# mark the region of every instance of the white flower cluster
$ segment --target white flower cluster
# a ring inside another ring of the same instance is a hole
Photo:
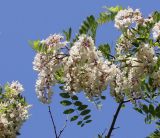
[[[142,20],[142,16],[140,11],[138,10],[140,9],[136,9],[135,11],[131,8],[127,8],[129,9],[120,10],[116,16],[115,17],[115,27],[119,29],[121,29],[128,28],[132,23],[136,22],[140,22]]]
[[[36,83],[36,92],[38,97],[41,102],[46,103],[50,103],[51,101],[52,91],[51,86],[54,86],[57,82],[56,78],[55,78],[54,74],[58,69],[63,68],[64,72],[64,74],[63,79],[65,83],[64,88],[65,91],[72,94],[77,92],[84,91],[87,97],[92,98],[96,96],[100,96],[102,92],[102,91],[106,89],[107,85],[114,77],[116,75],[117,69],[116,65],[112,64],[108,61],[104,59],[101,52],[97,50],[94,44],[94,42],[92,38],[85,35],[81,35],[71,48],[69,50],[68,54],[65,54],[57,48],[52,52],[54,53],[37,53],[34,60],[33,65],[34,70],[38,71],[39,72],[38,77],[38,79]],[[57,41],[48,42],[49,38],[46,38],[47,42],[46,44],[44,39],[43,42],[47,47],[47,44],[54,45],[56,48],[56,44],[51,44],[51,42],[55,43],[55,42],[59,45],[60,42],[64,47],[66,44],[66,42]]]
[[[133,99],[138,97],[142,97],[144,94],[142,90],[141,89],[141,82],[144,77],[152,73],[154,65],[157,63],[157,56],[156,56],[154,48],[147,43],[143,43],[139,46],[139,50],[133,55],[128,57],[125,57],[121,63],[121,65],[120,70],[115,79],[111,84],[111,95],[117,97],[115,98],[119,101],[123,99],[125,95],[129,99]]]
[[[16,133],[18,133],[23,123],[27,118],[28,120],[29,113],[28,115],[28,110],[30,106],[30,105],[27,104],[22,96],[20,95],[23,90],[23,88],[21,84],[17,81],[13,81],[11,84],[7,84],[5,87],[5,92],[1,94],[3,95],[0,99],[1,99],[0,106],[0,138],[16,138]]]
[[[51,87],[56,84],[56,80],[54,76],[54,73],[61,67],[63,58],[64,58],[63,52],[60,51],[60,48],[66,46],[67,42],[62,42],[63,36],[55,34],[54,35],[50,35],[46,40],[41,41],[41,42],[47,49],[48,53],[42,52],[38,52],[35,57],[33,64],[33,69],[39,72],[37,81],[36,82],[36,91],[38,99],[43,103],[50,103],[53,92]]]
[[[159,37],[160,40],[160,20],[159,22],[155,24],[152,30],[153,32],[153,37],[156,41]]]
[[[120,34],[122,35],[120,36],[118,41],[116,45],[116,51],[119,56],[121,55],[121,57],[123,53],[124,55],[124,53],[129,51],[128,50],[132,48],[133,44],[132,43],[135,39],[135,34],[130,31],[132,30],[127,29],[125,35],[124,34]]]
[[[111,95],[115,97],[119,101],[126,99],[134,99],[138,97],[143,97],[144,93],[141,86],[142,80],[152,76],[153,80],[159,79],[159,71],[153,72],[158,60],[157,54],[155,46],[158,46],[157,42],[153,41],[150,34],[152,29],[153,33],[153,38],[156,40],[160,38],[160,22],[156,23],[154,21],[154,15],[150,16],[147,18],[143,18],[141,13],[138,9],[134,10],[131,8],[127,8],[129,9],[120,10],[115,17],[115,27],[121,30],[122,33],[116,44],[116,55],[114,56],[110,55],[112,59],[108,60],[104,57],[100,51],[98,51],[92,38],[84,34],[79,36],[74,43],[71,43],[71,47],[68,48],[67,42],[62,40],[64,36],[53,34],[55,35],[51,35],[46,39],[41,41],[42,45],[47,48],[47,52],[38,52],[35,57],[33,64],[33,69],[39,72],[38,77],[36,84],[36,92],[38,97],[41,102],[46,103],[50,103],[53,92],[52,91],[52,86],[59,82],[55,76],[56,72],[61,69],[63,73],[62,73],[60,78],[63,80],[64,85],[63,90],[71,94],[77,93],[83,91],[88,98],[92,100],[96,97],[101,96],[102,92],[107,88],[107,85],[110,85],[111,91]],[[156,86],[160,86],[154,82]],[[102,48],[102,52],[104,52]]]
[[[103,90],[105,90],[107,85],[114,76],[116,75],[117,69],[116,65],[112,64],[108,61],[103,59],[102,55],[100,51],[97,51],[92,38],[85,35],[80,35],[78,41],[74,43],[69,52],[69,56],[66,60],[64,68],[65,76],[65,91],[69,92],[70,93],[74,93],[82,91],[86,94],[86,96],[90,98],[90,99],[96,96],[100,96]]]

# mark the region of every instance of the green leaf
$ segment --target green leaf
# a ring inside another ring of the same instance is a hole
[[[102,136],[98,134],[98,138],[104,138]]]
[[[109,8],[106,7],[108,10],[109,11],[113,13],[116,13],[120,11],[121,9],[122,11],[122,7],[117,5],[118,6],[113,7],[109,7]]]
[[[91,116],[92,115],[88,115],[86,116],[85,116],[83,120],[86,120],[90,118]]]
[[[101,99],[104,100],[106,99],[106,96],[101,96]]]
[[[70,121],[74,121],[78,119],[78,116],[73,116],[70,120]]]
[[[64,84],[64,82],[63,78],[64,72],[63,68],[61,68],[55,72],[54,76],[55,78],[58,82],[58,83],[63,84]]]
[[[90,113],[92,111],[88,109],[83,111],[79,114],[82,115],[86,115]]]
[[[33,41],[29,41],[29,43],[35,51],[39,51],[40,49],[39,50],[40,47],[39,46],[40,40],[37,40]]]
[[[81,124],[81,128],[82,127],[86,124],[82,123],[84,124]]]
[[[79,106],[83,105],[82,104],[82,102],[78,101],[77,100],[74,104],[74,105]]]
[[[101,51],[104,56],[108,59],[110,58],[110,54],[109,56],[110,52],[110,48],[109,44],[103,44],[99,46],[98,49],[99,50]]]
[[[67,31],[63,31],[63,32],[65,36],[67,41],[70,41],[72,32],[71,26]]]
[[[154,114],[154,107],[151,103],[149,106],[149,111],[153,116]]]
[[[160,21],[160,12],[156,11],[155,11],[152,16],[154,21],[156,22]]]
[[[65,114],[70,114],[74,112],[74,109],[68,109],[63,112]]]
[[[64,100],[60,102],[62,105],[67,106],[71,105],[73,103],[67,100]]]
[[[82,123],[82,121],[80,121],[76,124],[79,125],[83,124]]]
[[[87,105],[82,105],[77,108],[79,111],[80,111],[85,109],[89,106]]]
[[[92,120],[88,120],[84,123],[88,123],[92,122]]]
[[[70,95],[67,93],[60,93],[60,96],[63,98],[70,98]]]
[[[100,14],[100,15],[97,21],[98,21],[99,24],[103,24],[110,21],[113,21],[117,13],[121,10],[122,10],[122,7],[118,6],[114,6],[116,7],[108,7],[110,8],[106,7],[105,6],[106,11],[101,13]]]
[[[144,103],[142,107],[142,108],[145,113],[148,113],[148,108]]]
[[[78,100],[78,97],[75,95],[74,95],[70,98],[73,100]]]
[[[143,114],[142,109],[135,107],[134,108],[135,110],[142,114]]]

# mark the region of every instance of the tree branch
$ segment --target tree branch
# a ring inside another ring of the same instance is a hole
[[[132,100],[138,100],[143,98],[141,97],[137,97],[137,98],[125,100],[125,101],[120,102],[118,107],[114,116],[109,130],[108,133],[105,138],[110,138],[113,130],[116,129],[114,126],[116,122],[118,116],[121,108],[122,108],[123,104],[126,103],[130,102]]]
[[[56,138],[59,138],[58,134],[57,136],[57,131],[55,123],[53,117],[50,107],[49,105],[48,108],[48,109],[52,123],[53,125],[54,131]]]
[[[114,126],[116,121],[121,108],[122,108],[122,106],[124,102],[122,102],[124,101],[120,102],[115,114],[112,121],[110,128],[106,137],[104,138],[110,138],[113,130],[115,129]]]

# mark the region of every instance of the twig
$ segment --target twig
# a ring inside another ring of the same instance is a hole
[[[68,119],[66,119],[64,126],[60,131],[58,137],[59,138],[60,138],[60,137],[67,125]]]
[[[54,121],[53,116],[49,105],[48,108],[48,109],[52,123],[53,125],[54,131],[56,138],[59,138],[57,134],[56,126]]]

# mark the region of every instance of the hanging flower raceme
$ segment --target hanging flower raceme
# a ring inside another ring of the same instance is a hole
[[[91,99],[96,96],[100,96],[102,93],[106,88],[111,79],[115,76],[117,69],[116,65],[112,64],[108,61],[104,59],[100,51],[96,50],[93,39],[92,38],[85,35],[81,35],[71,48],[69,52],[69,56],[70,55],[66,61],[64,68],[65,77],[65,83],[66,81],[64,88],[66,92],[72,93],[76,93],[82,91]]]
[[[120,10],[116,16],[115,17],[115,27],[119,29],[127,29],[131,24],[136,22],[137,23],[141,22],[143,20],[142,17],[141,13],[138,8],[137,10],[136,8],[135,12],[132,8],[127,8],[129,9]]]
[[[14,81],[10,84],[6,84],[4,88],[4,92],[2,91],[1,90],[0,105],[0,138],[16,138],[17,133],[18,134],[21,127],[25,120],[26,121],[28,119],[29,115],[28,110],[30,107],[31,106],[27,104],[24,98],[24,97],[21,96],[21,94],[23,91],[24,90],[22,85],[17,81]]]
[[[40,51],[39,50],[35,57],[33,64],[33,69],[39,72],[38,77],[38,78],[36,82],[36,91],[38,99],[43,103],[50,103],[53,92],[51,87],[55,85],[57,81],[56,80],[54,76],[55,72],[59,69],[61,68],[63,62],[63,58],[65,58],[65,56],[63,52],[62,53],[61,48],[65,47],[67,43],[66,41],[62,42],[63,36],[55,34],[54,35],[50,35],[46,40],[43,40],[38,44],[44,49]]]

